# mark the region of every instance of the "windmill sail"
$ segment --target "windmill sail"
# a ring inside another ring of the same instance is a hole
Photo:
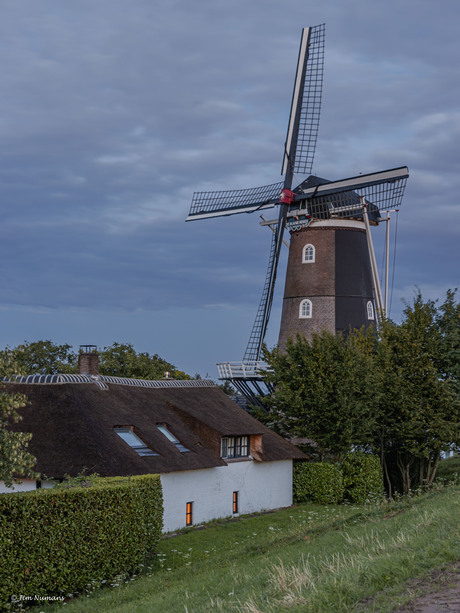
[[[282,172],[285,176],[284,194],[290,194],[294,172],[311,173],[317,138],[322,92],[325,24],[309,28],[304,28],[302,33],[286,141]],[[259,361],[263,341],[268,324],[273,297],[279,258],[290,204],[289,196],[280,198],[278,222],[271,250],[264,288],[254,324],[245,354],[244,361]]]
[[[225,216],[244,212],[249,213],[258,210],[269,208],[273,208],[279,201],[279,195],[283,185],[283,181],[269,185],[260,187],[238,190],[229,190],[205,192],[195,192],[193,196],[192,202],[189,214],[186,221],[196,220],[214,217]]]
[[[309,174],[312,168],[318,133],[322,95],[324,55],[325,23],[318,26],[303,29],[302,34],[299,55],[288,126],[282,170],[281,174],[287,174],[290,166],[292,173]]]
[[[290,201],[290,196],[285,200],[281,192],[290,194],[294,172],[306,174],[311,172],[318,133],[322,88],[324,53],[325,24],[317,26],[303,29],[301,39],[283,162],[284,181],[261,187],[239,190],[232,190],[205,192],[195,192],[187,221],[223,216],[266,209],[279,205],[279,211],[276,230],[272,240],[268,267],[263,292],[244,358],[245,361],[258,361],[271,310],[278,263]]]
[[[269,261],[263,291],[258,308],[256,316],[243,359],[243,363],[257,362],[259,359],[271,309],[271,304],[273,297],[273,292],[270,293],[274,281],[273,279],[277,237],[275,232],[272,237]]]

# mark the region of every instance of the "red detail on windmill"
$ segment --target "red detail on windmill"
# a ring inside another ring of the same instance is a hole
[[[280,203],[291,204],[293,200],[294,196],[294,194],[291,190],[287,189],[283,189],[281,192],[279,200]]]

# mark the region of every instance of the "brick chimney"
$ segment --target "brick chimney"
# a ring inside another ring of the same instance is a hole
[[[80,348],[78,358],[78,370],[79,374],[98,375],[98,354],[96,345],[80,345]]]

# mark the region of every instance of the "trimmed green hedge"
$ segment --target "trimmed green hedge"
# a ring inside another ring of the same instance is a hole
[[[110,579],[119,574],[134,572],[154,550],[162,531],[163,504],[160,478],[157,474],[125,478],[93,479],[90,487],[58,488],[0,495],[0,606],[6,609],[13,595],[34,596],[64,595],[82,590],[91,583]]]
[[[348,454],[341,464],[345,491],[344,496],[345,500],[355,503],[360,504],[377,500],[381,500],[383,495],[383,481],[381,465],[378,456],[367,454],[360,452]]]
[[[297,502],[311,501],[321,504],[336,504],[342,501],[344,492],[342,472],[338,464],[309,462],[294,463],[293,479],[294,499]]]
[[[382,473],[379,458],[374,455],[358,452],[348,454],[341,463],[314,462],[304,462],[294,463],[293,478],[293,487],[294,501],[299,502],[311,501],[321,504],[338,504],[345,500],[355,503],[362,504],[366,502],[381,499],[383,495],[383,486]]]

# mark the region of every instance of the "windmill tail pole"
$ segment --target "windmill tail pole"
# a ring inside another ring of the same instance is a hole
[[[369,251],[372,275],[377,316],[377,323],[380,325],[385,315],[383,304],[382,293],[378,273],[373,243],[371,233],[367,209],[367,206],[362,197],[363,209],[363,219],[365,224],[368,247]]]
[[[391,212],[387,211],[386,224],[385,257],[385,298],[384,307],[385,315],[389,314],[388,313],[388,299],[389,277],[389,250],[390,246],[389,242],[390,232],[390,213]]]

